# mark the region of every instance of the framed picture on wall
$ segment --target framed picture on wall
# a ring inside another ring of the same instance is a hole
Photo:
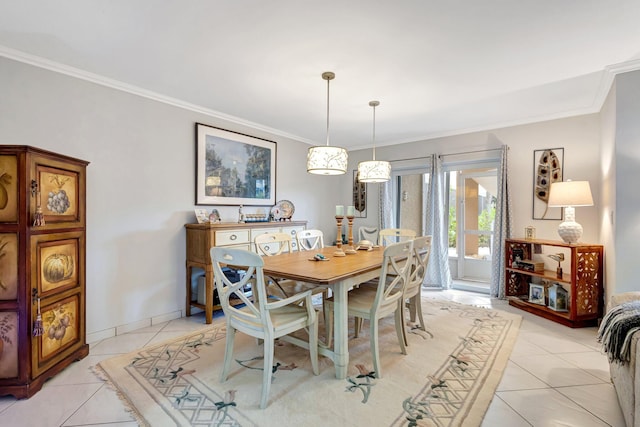
[[[548,202],[550,187],[553,182],[559,182],[563,181],[563,174],[564,148],[551,148],[553,149],[534,150],[534,159],[533,168],[534,174],[533,187],[533,207],[532,218],[540,220],[562,220],[563,212],[561,207],[549,207]]]
[[[270,206],[275,204],[276,174],[276,143],[271,141],[196,123],[196,205],[239,205]]]

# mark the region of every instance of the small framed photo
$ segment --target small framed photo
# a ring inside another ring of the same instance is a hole
[[[544,285],[529,283],[529,302],[536,304],[545,305],[545,289]]]
[[[208,223],[209,221],[209,214],[206,209],[196,208],[194,210],[196,217],[197,221],[199,224]]]
[[[549,302],[548,307],[555,311],[568,311],[568,293],[562,286],[555,282],[548,290],[549,294]]]
[[[535,231],[536,231],[535,227],[531,226],[527,226],[526,228],[525,226],[525,239],[528,240],[534,240],[536,236]]]

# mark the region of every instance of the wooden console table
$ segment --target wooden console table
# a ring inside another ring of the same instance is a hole
[[[210,248],[216,246],[235,247],[255,251],[254,239],[258,234],[277,232],[289,233],[292,238],[292,248],[297,249],[297,244],[295,238],[297,232],[306,229],[307,221],[288,221],[284,222],[260,222],[238,223],[209,223],[199,224],[195,223],[185,224],[186,230],[186,316],[190,316],[192,306],[205,310],[206,324],[212,323],[213,311],[222,308],[214,302],[214,280],[213,269],[210,257]],[[194,300],[191,285],[194,266],[205,271],[205,305]]]
[[[603,313],[603,246],[583,243],[569,244],[560,241],[544,240],[505,239],[505,261],[506,295],[511,305],[570,327],[596,326]],[[556,311],[550,307],[547,296],[544,304],[537,304],[529,301],[529,286],[534,280],[551,285],[556,283],[562,286],[568,293],[568,311]],[[559,252],[565,253],[565,259],[562,263],[564,272],[559,278],[557,272],[549,267],[540,271],[527,271],[515,263],[516,254],[522,255],[523,259],[555,264],[547,255]]]

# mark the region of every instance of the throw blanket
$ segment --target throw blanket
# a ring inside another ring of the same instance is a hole
[[[598,332],[598,341],[602,343],[603,351],[608,354],[609,362],[616,361],[623,364],[630,362],[631,342],[634,333],[640,329],[640,301],[629,301],[621,304],[613,308],[604,316]]]

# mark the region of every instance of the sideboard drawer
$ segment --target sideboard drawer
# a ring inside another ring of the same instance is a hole
[[[249,230],[227,230],[225,231],[216,231],[215,236],[215,246],[237,245],[239,244],[250,243],[250,234]]]

